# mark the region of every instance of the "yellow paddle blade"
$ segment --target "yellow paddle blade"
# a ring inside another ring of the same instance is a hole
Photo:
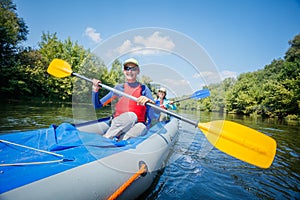
[[[47,70],[48,73],[56,77],[61,78],[69,76],[72,74],[72,70],[70,64],[63,60],[59,59],[53,59],[53,60],[50,64]]]
[[[199,123],[197,128],[201,129],[209,141],[211,143],[217,148],[222,151],[236,158],[259,167],[264,168],[268,168],[272,163],[274,159],[276,152],[276,141],[272,138],[255,130],[245,126],[230,121],[219,120],[206,123]]]

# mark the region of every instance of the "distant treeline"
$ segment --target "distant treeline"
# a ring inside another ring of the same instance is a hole
[[[196,104],[191,101],[182,102],[180,107],[184,109],[191,109],[234,113],[250,115],[251,114],[255,114],[270,117],[280,117],[278,118],[288,117],[291,119],[295,119],[300,116],[300,35],[296,35],[293,40],[289,41],[290,47],[285,54],[284,58],[282,59],[273,60],[271,64],[267,65],[262,69],[257,71],[240,74],[237,79],[231,78],[224,79],[220,84],[215,84],[207,86],[211,92],[211,97],[201,100]]]
[[[71,64],[73,70],[88,77],[94,77],[99,79],[106,85],[113,86],[124,79],[121,64],[117,59],[112,65],[110,69],[100,60],[88,50],[85,49],[69,38],[63,41],[58,39],[56,33],[42,33],[40,42],[38,42],[38,48],[24,47],[22,44],[27,38],[29,32],[24,20],[17,15],[16,10],[16,5],[10,0],[0,0],[0,79],[1,88],[0,92],[2,99],[6,99],[11,98],[16,99],[28,99],[37,98],[46,101],[72,101],[72,97],[77,102],[86,102],[90,103],[90,94],[91,86],[86,81],[73,78],[58,79],[50,76],[46,71],[49,64],[54,58],[60,58],[65,60]],[[207,86],[211,91],[211,97],[196,102],[191,100],[180,102],[180,109],[188,109],[238,113],[247,114],[257,114],[272,117],[286,117],[295,118],[300,115],[300,35],[296,35],[294,39],[289,42],[290,46],[283,59],[275,60],[261,70],[242,74],[237,79],[229,78],[225,79],[222,83]],[[140,81],[150,86],[151,80],[147,77],[142,77]],[[103,90],[100,90],[103,94],[107,92]]]

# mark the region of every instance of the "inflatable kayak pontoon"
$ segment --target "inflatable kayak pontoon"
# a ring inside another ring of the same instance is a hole
[[[169,123],[159,123],[150,128],[146,135],[124,141],[117,142],[103,137],[96,132],[99,123],[107,122],[111,118],[104,118],[98,120],[76,125],[64,123],[56,127],[53,125],[48,128],[2,135],[0,137],[0,200],[7,199],[16,200],[21,199],[38,200],[55,199],[72,200],[76,199],[88,200],[116,198],[121,199],[134,199],[138,197],[150,187],[158,171],[164,167],[170,148],[173,144],[177,136],[178,130],[178,120],[172,117]]]

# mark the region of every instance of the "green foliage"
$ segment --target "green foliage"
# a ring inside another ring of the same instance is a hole
[[[123,74],[122,67],[121,63],[117,60],[115,60],[112,64],[112,66],[110,70],[108,69],[104,69],[103,74],[102,72],[101,77],[98,78],[105,84],[113,87],[114,86],[119,83],[123,83],[125,78]]]
[[[189,100],[180,103],[180,109],[194,109],[208,111],[224,112],[223,111],[249,115],[253,114],[257,114],[270,117],[276,117],[283,118],[287,116],[295,118],[295,115],[300,117],[300,55],[300,35],[297,35],[293,40],[288,43],[292,46],[288,50],[285,56],[285,60],[281,59],[273,60],[271,64],[265,66],[264,69],[253,72],[245,73],[239,75],[236,80],[232,78],[226,79],[218,84],[212,84],[208,86],[211,93],[210,97],[197,101],[193,100]]]
[[[21,42],[25,41],[28,33],[28,31],[27,27],[24,22],[23,19],[18,17],[16,11],[16,5],[10,0],[0,0],[0,36],[1,34],[0,41],[0,51],[1,67],[5,60],[2,59],[7,58],[9,57],[7,56],[11,56],[18,52],[19,47],[18,46]]]
[[[69,77],[61,79],[50,76],[46,71],[51,61],[55,58],[60,58],[65,60],[71,64],[73,70],[86,76],[91,77],[98,73],[99,69],[106,68],[95,56],[76,43],[73,43],[70,38],[64,41],[60,41],[55,34],[43,33],[38,50],[26,49],[15,56],[15,66],[7,68],[6,72],[6,77],[9,77],[7,86],[1,87],[2,91],[1,92],[6,95],[13,94],[19,94],[18,96],[14,95],[14,98],[20,97],[21,98],[30,98],[35,97],[47,100],[62,101],[71,101],[74,92],[75,99],[81,102],[85,102],[87,98],[87,93],[90,101],[90,92],[88,93],[92,85],[87,85],[86,80],[75,89],[74,85],[78,80],[73,77]]]
[[[285,56],[285,60],[281,59],[273,60],[271,64],[265,66],[263,70],[259,70],[254,72],[244,73],[239,75],[236,81],[230,81],[225,79],[221,84],[214,85],[210,85],[209,88],[211,91],[211,97],[202,101],[202,106],[211,111],[222,111],[222,107],[224,106],[227,112],[231,112],[249,115],[252,114],[259,114],[265,116],[282,118],[288,116],[300,115],[300,55],[300,35],[297,35],[293,40],[288,43],[292,45],[288,50]],[[224,103],[224,93],[225,92],[226,99]]]
[[[65,60],[71,64],[73,70],[78,70],[80,65],[85,57],[87,57],[88,53],[84,48],[80,46],[76,43],[75,44],[69,39],[62,41],[58,40],[56,34],[47,34],[43,33],[41,42],[39,44],[39,48],[38,52],[39,56],[38,62],[32,63],[35,65],[26,65],[26,72],[28,76],[31,81],[38,80],[38,83],[34,86],[40,88],[40,93],[33,93],[41,98],[52,100],[70,100],[73,90],[73,86],[74,78],[68,77],[69,78],[60,79],[50,76],[46,71],[51,61],[55,58],[60,58]],[[22,62],[21,65],[25,65]]]
[[[205,88],[210,90],[210,96],[204,99],[201,99],[197,101],[197,110],[208,111],[218,112],[222,112],[226,111],[226,96],[229,91],[231,91],[232,88],[235,83],[236,80],[233,78],[227,78],[220,84],[212,84]],[[195,100],[190,100],[191,101],[188,103],[194,102],[195,104]],[[185,104],[185,101],[181,103]]]
[[[146,76],[141,76],[139,80],[139,82],[145,85],[152,91],[155,93],[156,92],[155,87],[156,86],[151,85],[152,79],[150,77]],[[154,94],[153,95],[154,97]]]
[[[259,85],[256,84],[260,82],[258,82],[257,79],[257,73],[244,73],[246,74],[241,74],[238,78],[236,82],[231,89],[227,94],[227,109],[228,111],[232,111],[237,113],[248,114],[252,113],[256,105],[259,100]]]
[[[263,99],[261,103],[263,109],[262,110],[263,114],[265,114],[269,116],[277,116],[281,117],[285,116],[290,113],[289,112],[293,95],[292,91],[291,91],[287,89],[280,83],[276,81],[272,80],[268,80],[263,86],[262,90],[264,91],[264,95]]]
[[[0,92],[1,96],[6,96],[14,98],[30,98],[35,97],[48,100],[69,101],[73,98],[73,101],[78,102],[90,103],[91,87],[91,83],[74,77],[60,79],[50,76],[46,71],[49,64],[54,58],[59,58],[65,60],[71,64],[73,71],[83,75],[89,78],[95,78],[112,87],[119,83],[124,82],[124,77],[122,69],[122,64],[116,59],[109,70],[100,59],[69,38],[63,41],[59,40],[56,34],[43,33],[37,49],[33,49],[20,46],[21,42],[25,41],[28,33],[28,29],[23,19],[17,16],[16,11],[16,5],[10,0],[0,0],[0,81],[1,87]],[[247,115],[256,114],[272,117],[276,117],[294,119],[300,116],[300,34],[289,41],[290,47],[287,51],[283,59],[274,60],[263,69],[253,72],[241,74],[236,79],[230,78],[225,79],[221,83],[209,85],[211,96],[197,101],[193,100],[189,100],[180,102],[180,109],[195,110],[204,110],[209,111],[242,113]],[[150,85],[151,79],[148,77],[141,77],[139,81],[148,86],[153,91],[155,91],[155,85]],[[100,95],[103,96],[108,92],[105,90],[100,90]]]
[[[92,54],[88,54],[87,58],[83,61],[78,70],[77,73],[90,78],[96,78],[102,81],[103,81],[102,77],[103,73],[107,70],[106,66],[104,64],[99,58]],[[76,78],[74,83],[73,90],[72,99],[73,97],[73,102],[82,103],[90,103],[91,101],[91,87],[92,89],[91,83],[86,81],[79,78]],[[103,90],[100,90],[100,93],[103,93]]]
[[[291,46],[287,52],[286,53],[285,57],[284,57],[286,61],[291,62],[300,61],[300,34],[298,35],[296,35],[293,40],[289,41],[289,43]]]
[[[23,49],[19,46],[21,42],[25,41],[28,33],[28,29],[23,20],[23,19],[18,17],[16,11],[16,5],[10,0],[0,0],[0,83],[1,87],[0,92],[1,95],[13,95],[15,88],[13,87],[18,87],[17,92],[20,87],[18,84],[18,76],[10,76],[16,74],[17,74],[19,70],[18,66],[16,62],[17,58],[17,54]]]

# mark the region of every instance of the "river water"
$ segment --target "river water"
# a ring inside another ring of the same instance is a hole
[[[238,160],[227,155],[212,147],[208,142],[200,130],[184,122],[180,123],[178,139],[172,149],[172,153],[165,168],[149,192],[142,197],[144,199],[196,199],[289,199],[300,199],[300,128],[299,123],[268,119],[254,118],[243,116],[229,115],[225,116],[212,113],[184,112],[179,113],[190,119],[208,121],[211,119],[223,118],[248,126],[274,138],[277,142],[277,152],[273,163],[269,169],[261,169]],[[90,106],[77,106],[76,109],[81,109],[79,112],[74,110],[74,106],[67,104],[44,103],[38,102],[37,103],[17,101],[7,101],[1,102],[0,113],[0,134],[4,134],[14,132],[49,127],[50,124],[58,124],[65,122],[76,123],[78,118],[78,112],[82,115],[89,115],[90,109],[84,108]],[[92,114],[86,118],[104,117],[110,114],[110,109],[104,109]],[[76,114],[77,119],[73,120]]]

